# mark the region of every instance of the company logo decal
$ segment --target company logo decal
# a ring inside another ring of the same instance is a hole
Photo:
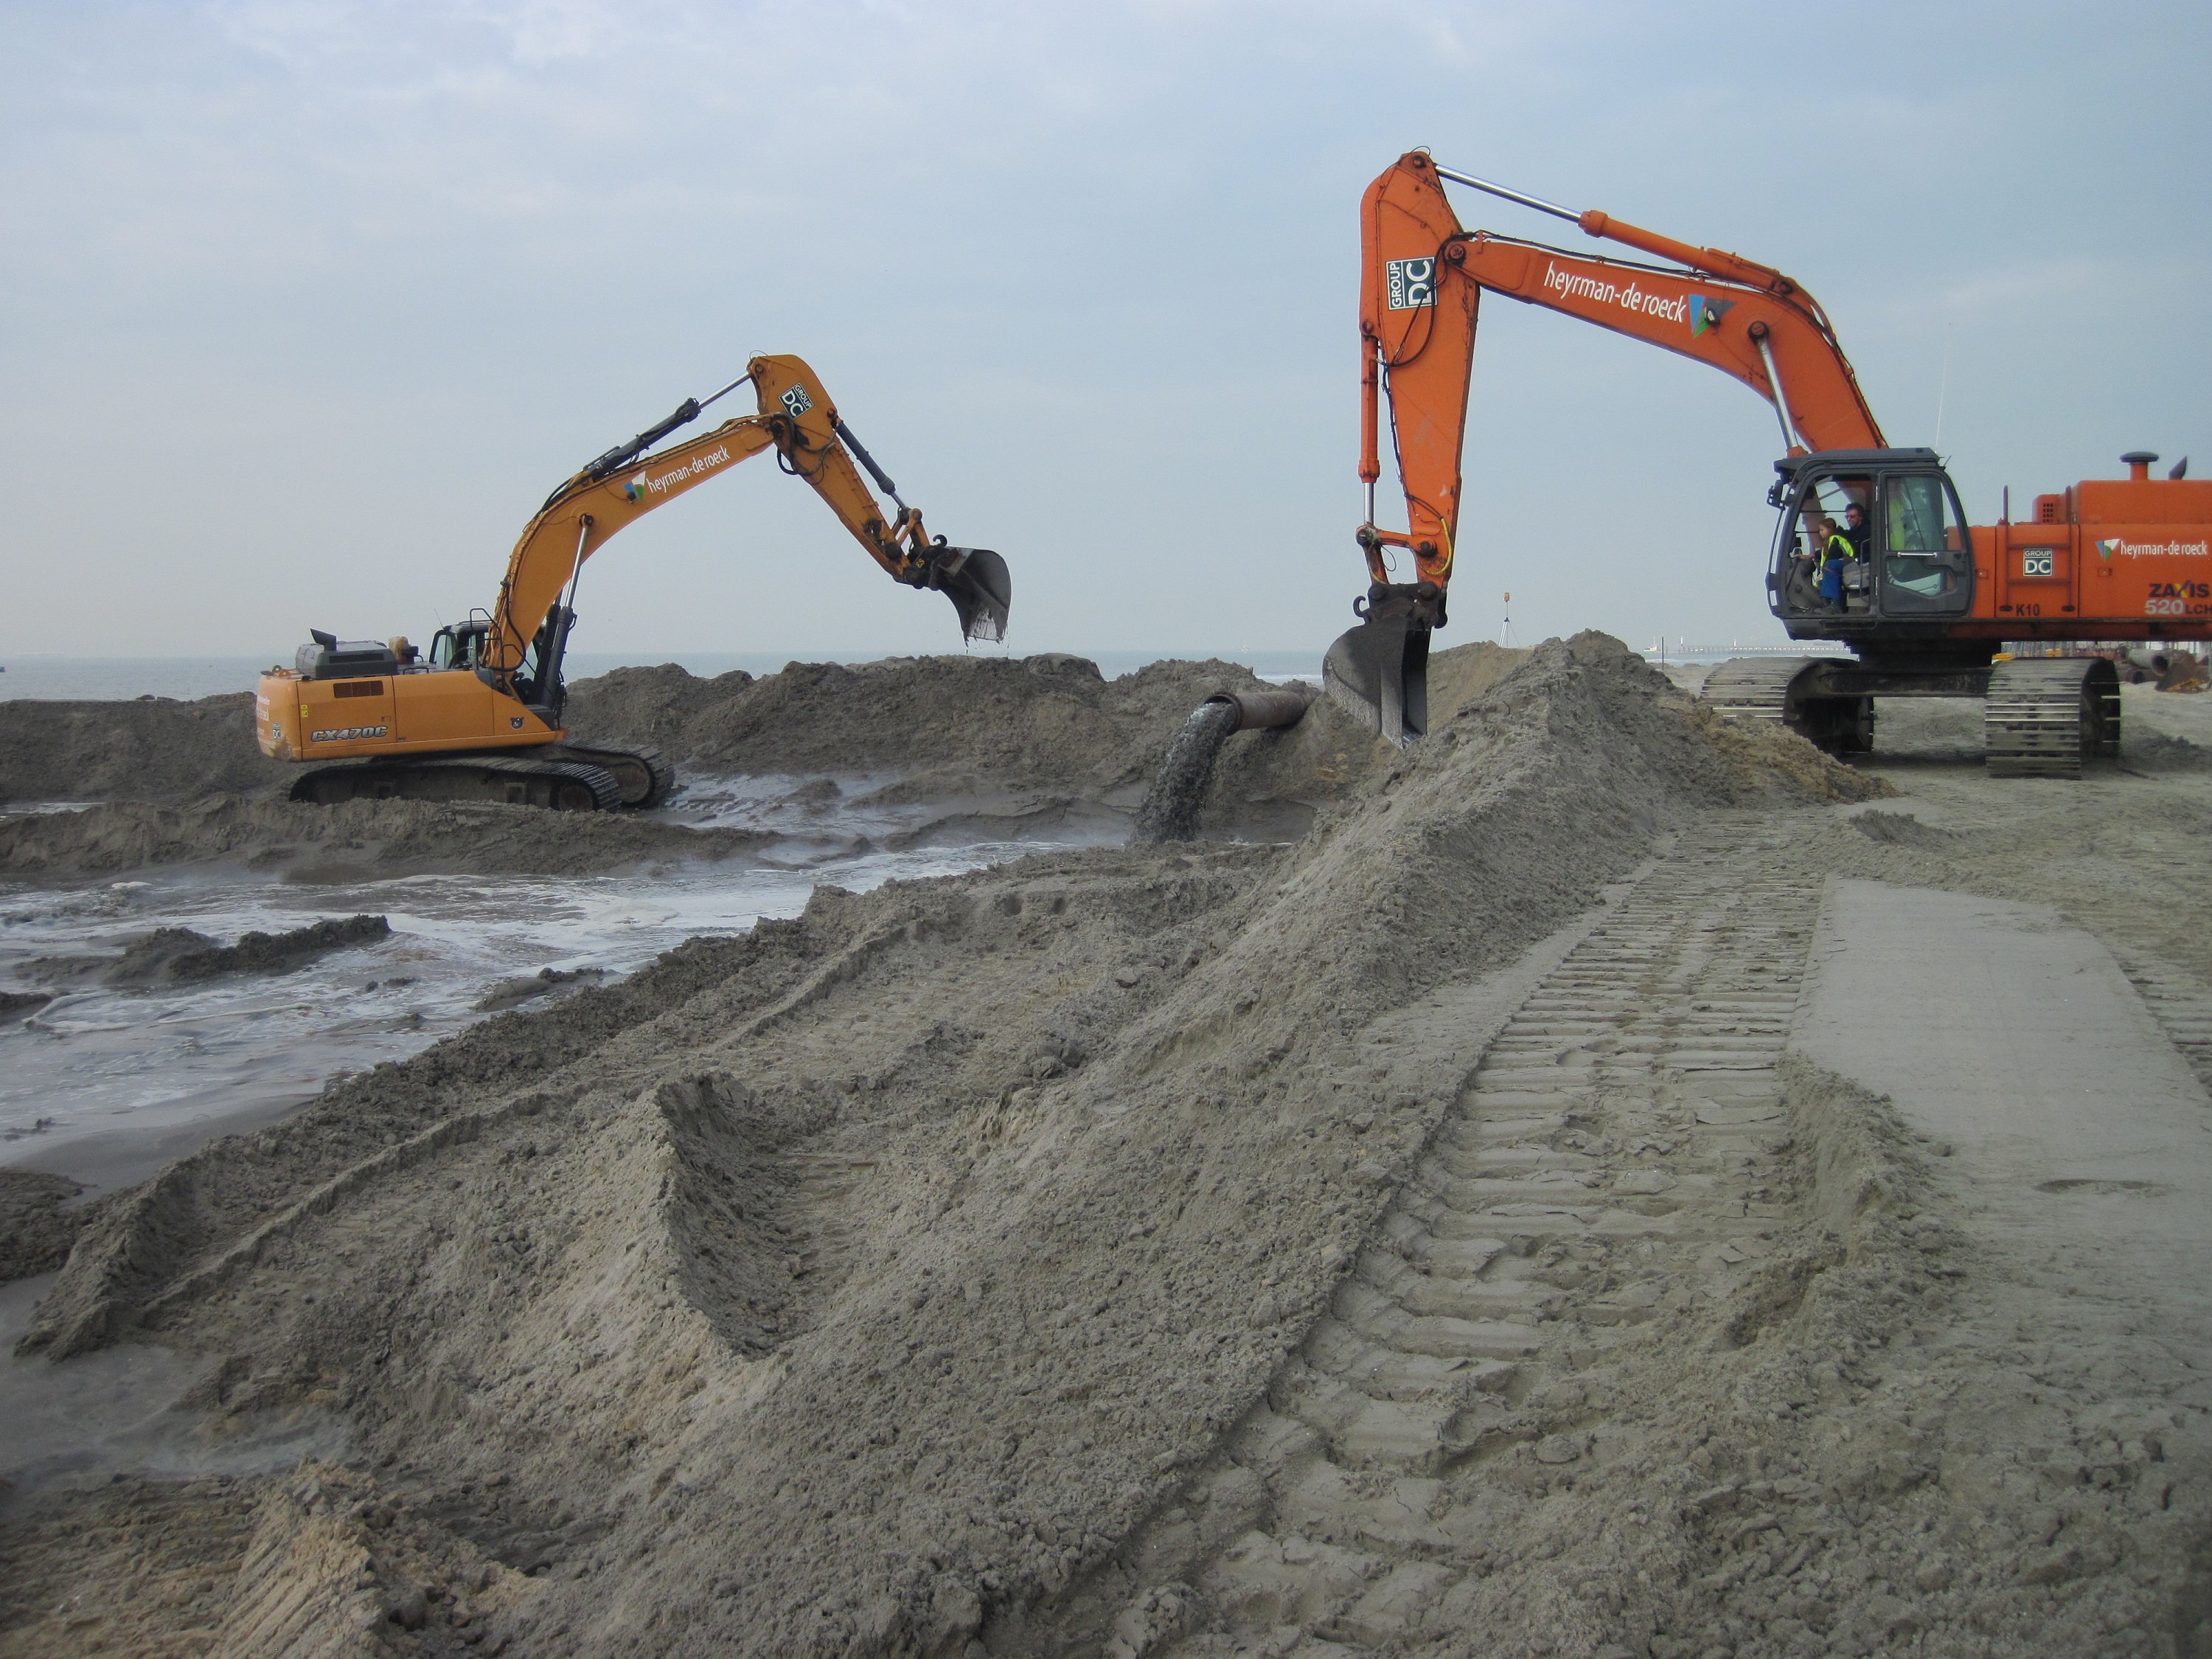
[[[1725,314],[1736,304],[1734,301],[1716,299],[1696,294],[1687,295],[1692,337],[1699,337],[1709,329],[1717,328]]]
[[[371,738],[381,738],[387,735],[388,727],[382,726],[342,729],[315,731],[310,733],[312,741],[339,741]]]
[[[1385,261],[1388,308],[1394,311],[1432,307],[1435,303],[1435,260],[1433,257]]]
[[[1691,314],[1693,303],[1715,310],[1702,326],[1711,327],[1734,302],[1719,302],[1689,295],[1673,298],[1644,291],[1632,280],[1626,288],[1578,271],[1558,270],[1555,262],[1548,261],[1543,287],[1562,297],[1581,299],[1666,320],[1692,324],[1693,333],[1703,332]]]
[[[779,400],[787,413],[795,417],[808,412],[813,406],[811,399],[803,386],[794,386],[781,394]]]
[[[2100,557],[2108,561],[2115,558],[2204,556],[2212,552],[2212,542],[2132,542],[2116,538],[2097,540],[2096,546]]]
[[[674,488],[728,462],[730,459],[726,445],[714,451],[699,456],[660,475],[641,472],[624,484],[623,493],[625,500],[634,502],[642,501],[651,495],[661,495]]]

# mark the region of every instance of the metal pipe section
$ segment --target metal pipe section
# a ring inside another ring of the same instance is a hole
[[[1221,692],[1207,697],[1204,702],[1229,704],[1237,708],[1238,719],[1231,731],[1285,728],[1297,724],[1309,708],[1312,696],[1309,689],[1295,685],[1260,691]]]
[[[1579,223],[1582,216],[1579,213],[1496,184],[1437,166],[1435,169],[1438,177],[1469,186],[1552,216]]]

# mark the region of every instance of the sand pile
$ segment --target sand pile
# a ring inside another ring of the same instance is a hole
[[[76,1182],[63,1176],[12,1170],[0,1170],[0,1284],[61,1267],[82,1218],[82,1212],[61,1208],[82,1190]]]
[[[29,815],[0,819],[0,879],[52,880],[190,862],[232,860],[307,883],[442,872],[591,875],[689,859],[723,859],[755,851],[775,838],[752,831],[694,829],[624,814],[560,813],[522,806],[398,801],[353,801],[330,807],[212,794],[181,808],[136,801],[107,802],[78,812]]]
[[[1079,823],[1111,836],[1134,813],[1176,730],[1207,695],[1261,686],[1244,667],[1220,662],[1162,662],[1110,683],[1082,658],[1042,656],[1018,659],[945,657],[896,659],[856,668],[795,663],[776,676],[696,678],[677,665],[622,670],[574,687],[568,717],[581,738],[655,745],[678,761],[680,777],[779,776],[834,805],[919,808],[898,843],[1057,834]],[[353,802],[337,808],[296,806],[277,799],[298,771],[263,759],[254,746],[250,696],[183,702],[0,702],[0,800],[104,801],[93,811],[0,819],[0,878],[58,880],[180,862],[240,859],[307,881],[428,872],[601,874],[664,860],[726,857],[763,847],[773,836],[691,830],[681,823],[422,803]],[[1197,814],[1200,833],[1287,840],[1304,832],[1315,811],[1388,760],[1389,751],[1323,702],[1292,730],[1243,733],[1224,750]],[[1477,643],[1433,659],[1431,705],[1442,715],[1516,665],[1527,653]]]
[[[287,788],[295,769],[261,756],[254,732],[254,694],[244,691],[187,702],[153,697],[126,701],[0,700],[0,802],[131,799],[179,801],[213,793],[263,794]]]
[[[124,940],[121,955],[35,958],[18,969],[25,978],[42,985],[98,985],[125,987],[190,983],[235,974],[278,974],[289,972],[325,953],[385,939],[391,933],[386,917],[358,915],[349,918],[329,918],[281,933],[250,931],[231,946],[186,928],[162,927]]]
[[[535,1653],[919,1652],[1054,1651],[1150,1519],[1169,1512],[1284,1373],[1511,1006],[1483,988],[1691,819],[1718,811],[1857,799],[1880,787],[1781,733],[1722,728],[1613,640],[1555,641],[1328,809],[1298,846],[1158,848],[1036,858],[957,879],[817,895],[800,919],[681,951],[621,986],[577,992],[556,1012],[514,1014],[341,1086],[281,1127],[218,1144],[99,1206],[26,1345],[59,1356],[146,1332],[199,1357],[208,1376],[195,1402],[221,1425],[320,1405],[343,1416],[391,1497],[344,1510],[365,1560],[404,1547],[429,1579],[432,1633],[484,1631]],[[542,1581],[480,1609],[465,1577],[487,1553]]]
[[[701,680],[676,665],[621,670],[574,687],[567,717],[584,737],[653,744],[702,774],[896,775],[884,799],[1056,797],[1107,801],[1133,811],[1176,733],[1198,703],[1218,692],[1263,690],[1264,683],[1239,664],[1164,660],[1109,682],[1088,659],[1049,653],[1024,659],[945,656],[894,659],[854,667],[793,663],[779,674],[757,679],[740,672]],[[1332,705],[1317,705],[1296,728],[1251,734],[1224,754],[1201,822],[1215,830],[1254,810],[1285,805],[1307,808],[1332,799],[1374,765],[1381,748]],[[1479,642],[1435,653],[1430,700],[1439,720],[1525,659],[1528,653]]]

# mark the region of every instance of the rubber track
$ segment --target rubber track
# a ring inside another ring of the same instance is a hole
[[[1995,665],[1984,709],[1984,738],[1989,774],[1996,777],[2079,778],[2086,750],[2107,756],[2118,753],[2120,717],[2117,677],[2100,658],[2016,659]],[[2111,680],[2103,710],[2103,736],[2092,745],[2084,739],[2085,697],[2101,695],[2087,687],[2101,667]]]
[[[1783,847],[1787,830],[1771,825],[1715,826],[1686,836],[1523,1001],[1438,1129],[1419,1176],[1398,1194],[1334,1302],[1258,1407],[1187,1491],[1192,1504],[1152,1523],[1124,1549],[1112,1637],[1130,1652],[1183,1659],[1289,1646],[1287,1627],[1356,1651],[1398,1650],[1467,1627],[1485,1532],[1499,1525],[1498,1508],[1571,1463],[1577,1474],[1631,1449],[1630,1431],[1581,1403],[1606,1397],[1596,1377],[1638,1343],[1637,1327],[1668,1308],[1723,1300],[1758,1267],[1787,1211],[1767,1198],[1774,1152],[1790,1133],[1778,1079],[1819,909],[1820,885]],[[1192,1529],[1214,1546],[1192,1559]]]
[[[520,777],[559,777],[581,782],[592,790],[596,811],[612,811],[620,806],[620,787],[613,775],[604,769],[580,762],[520,759],[502,756],[476,755],[463,757],[410,758],[386,763],[374,761],[319,769],[298,780],[292,787],[291,799],[312,800],[313,781],[320,776],[342,772],[354,778],[371,777],[380,773],[450,769],[509,774]],[[395,798],[410,799],[403,790]]]

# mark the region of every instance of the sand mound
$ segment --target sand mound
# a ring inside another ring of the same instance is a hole
[[[677,666],[623,670],[574,687],[567,717],[585,737],[652,741],[702,772],[747,775],[896,772],[918,789],[941,795],[1006,790],[1106,793],[1118,785],[1143,784],[1172,731],[1207,694],[1262,684],[1244,667],[1223,662],[1162,662],[1111,683],[1083,658],[1052,653],[1023,659],[938,656],[854,665],[793,663],[776,676],[698,680]]]
[[[61,1206],[82,1190],[76,1182],[64,1176],[0,1169],[0,1284],[61,1267],[83,1217],[81,1212],[62,1210]]]
[[[836,795],[834,779],[868,778],[862,802],[932,809],[896,844],[1059,834],[1080,826],[1114,831],[1133,813],[1183,720],[1210,694],[1261,686],[1247,669],[1224,662],[1162,662],[1110,683],[1087,659],[1056,655],[1014,659],[945,657],[896,659],[860,667],[794,664],[776,676],[697,678],[677,665],[621,670],[574,686],[568,716],[580,738],[660,747],[690,775],[783,775]],[[104,801],[92,811],[0,820],[0,877],[50,880],[210,859],[246,860],[301,880],[441,872],[592,874],[666,860],[731,857],[773,838],[646,821],[426,803],[357,802],[322,809],[266,798],[289,787],[297,770],[262,760],[253,744],[250,696],[187,702],[0,702],[0,799]],[[1196,817],[1199,833],[1287,840],[1304,832],[1315,811],[1390,760],[1390,751],[1324,700],[1293,729],[1241,734],[1224,750]],[[1477,643],[1433,658],[1431,704],[1437,720],[1522,661],[1527,653]]]
[[[29,1017],[52,1000],[51,994],[0,990],[0,1027]]]
[[[495,1614],[493,1631],[538,1653],[958,1652],[981,1631],[1006,1651],[1050,1651],[1123,1550],[1249,1418],[1335,1292],[1393,1189],[1410,1177],[1505,1009],[1482,988],[1698,814],[1862,798],[1876,787],[1785,735],[1724,732],[1610,639],[1554,641],[1324,812],[1299,846],[1133,848],[1029,860],[958,879],[817,894],[801,919],[681,951],[627,982],[485,1024],[401,1066],[379,1066],[275,1129],[220,1143],[98,1206],[26,1346],[64,1355],[143,1329],[205,1358],[205,1408],[228,1423],[325,1402],[447,1534],[529,1559],[545,1581]],[[1196,699],[1181,684],[1160,705],[1176,723]]]
[[[120,957],[88,956],[34,958],[18,969],[25,978],[41,984],[70,983],[128,987],[194,982],[234,974],[278,974],[289,972],[322,954],[389,938],[391,930],[385,916],[356,915],[343,919],[330,918],[278,934],[249,931],[231,946],[186,928],[163,927],[124,940]]]
[[[187,702],[155,698],[125,701],[0,700],[0,801],[88,801],[121,799],[177,801],[216,793],[262,795],[288,786],[296,769],[261,756],[254,732],[254,694],[246,691]]]
[[[345,881],[375,876],[449,872],[586,875],[687,859],[721,859],[755,850],[773,838],[738,830],[698,830],[618,814],[557,813],[528,807],[393,801],[353,801],[330,807],[215,795],[183,807],[111,801],[76,812],[40,814],[0,820],[0,875],[18,879],[58,879],[160,866],[223,860],[241,861],[301,881]]]
[[[1141,792],[1175,728],[1206,695],[1261,684],[1245,667],[1221,662],[1162,662],[1110,683],[1086,659],[1050,654],[1022,659],[947,657],[896,659],[854,667],[795,662],[777,675],[696,678],[678,665],[624,669],[572,685],[565,719],[580,738],[657,746],[695,774],[761,775],[885,775],[905,781],[914,799],[972,795],[1076,795],[1091,799],[1130,788]],[[136,800],[175,804],[219,793],[264,797],[288,789],[300,769],[262,757],[254,739],[252,693],[236,693],[187,702],[167,700],[0,702],[0,800]],[[1278,793],[1286,777],[1308,781],[1328,741],[1342,749],[1350,732],[1329,720],[1327,739],[1247,781]],[[1437,653],[1444,678],[1462,672]]]
[[[1019,659],[948,656],[893,659],[854,667],[793,663],[779,674],[757,679],[740,672],[701,680],[675,665],[621,670],[574,687],[568,715],[579,734],[607,740],[651,743],[700,773],[742,775],[895,773],[906,798],[1055,793],[1135,805],[1181,726],[1202,700],[1220,691],[1261,690],[1263,683],[1239,664],[1165,660],[1109,682],[1085,658],[1048,653]],[[1368,769],[1381,749],[1332,705],[1318,705],[1291,732],[1252,733],[1226,756],[1209,806],[1218,818],[1248,803],[1326,800]],[[1528,653],[1480,642],[1437,653],[1431,661],[1431,707],[1438,721],[1525,659]]]

